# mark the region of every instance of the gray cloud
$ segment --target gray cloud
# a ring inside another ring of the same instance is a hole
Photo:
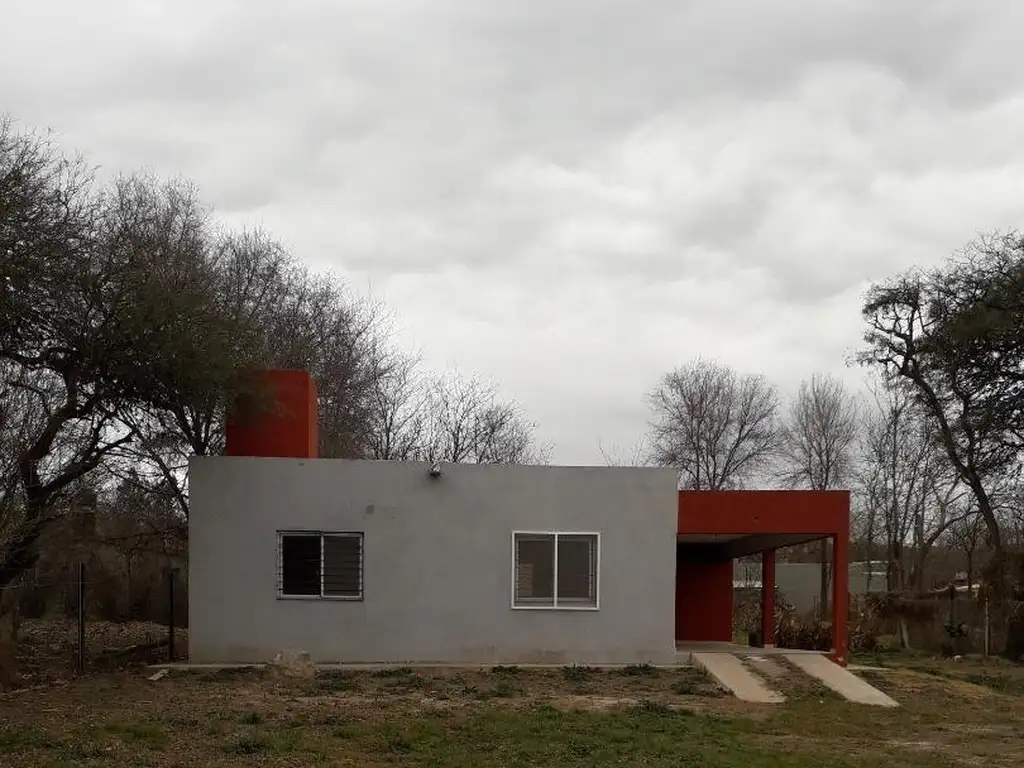
[[[563,462],[599,461],[598,445],[634,446],[644,427],[643,394],[665,370],[696,354],[715,355],[742,369],[763,371],[788,389],[816,369],[859,379],[842,361],[859,336],[858,300],[866,283],[917,263],[933,263],[982,230],[1018,224],[1024,195],[1024,87],[1015,38],[1024,10],[1017,2],[839,0],[762,2],[582,0],[483,4],[474,0],[309,0],[288,5],[251,0],[124,3],[41,0],[4,9],[9,35],[0,51],[2,106],[27,124],[53,127],[110,173],[142,167],[194,178],[229,222],[264,225],[309,262],[346,272],[357,288],[385,298],[399,318],[400,339],[437,366],[458,365],[496,379],[531,411]]]

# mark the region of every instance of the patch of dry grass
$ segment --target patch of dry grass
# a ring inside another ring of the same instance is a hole
[[[313,680],[287,679],[255,671],[174,673],[155,683],[128,671],[85,678],[60,687],[0,696],[0,764],[14,768],[69,764],[102,766],[227,765],[480,765],[589,766],[635,764],[674,767],[685,759],[703,766],[929,766],[957,765],[1016,766],[1024,764],[1024,744],[1017,736],[1024,726],[1024,698],[987,686],[908,668],[865,674],[903,704],[898,710],[882,710],[845,703],[785,670],[787,703],[776,707],[750,705],[722,695],[698,670],[639,667],[609,670],[586,668],[529,669],[497,667],[490,669],[412,669],[322,672]]]

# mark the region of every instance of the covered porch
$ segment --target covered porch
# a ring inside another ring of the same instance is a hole
[[[847,663],[848,567],[850,494],[846,491],[679,491],[677,533],[676,640],[678,648],[690,645],[737,648],[732,644],[733,590],[733,559],[758,554],[762,556],[761,636],[767,649],[774,645],[775,552],[781,548],[823,539],[831,539],[833,552],[832,607],[833,660],[842,665]]]

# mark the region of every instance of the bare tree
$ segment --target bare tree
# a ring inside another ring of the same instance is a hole
[[[650,463],[649,452],[642,441],[635,444],[632,448],[625,452],[614,444],[608,448],[599,443],[599,450],[603,461],[606,466],[644,466]]]
[[[37,561],[39,537],[62,510],[61,498],[138,435],[125,415],[137,408],[165,408],[168,403],[193,403],[219,391],[221,399],[245,360],[223,344],[227,322],[218,309],[208,248],[210,226],[208,215],[189,186],[136,177],[121,179],[102,192],[94,187],[82,162],[67,162],[46,139],[16,132],[8,124],[0,125],[0,251],[4,251],[0,365],[6,389],[19,390],[39,419],[24,420],[13,463],[17,486],[17,521],[8,524],[0,549],[0,590],[10,585]]]
[[[876,391],[866,418],[856,485],[868,527],[884,535],[887,555],[887,587],[890,591],[923,586],[923,572],[927,555],[944,531],[966,513],[966,497],[945,459],[933,423],[902,388],[883,386]]]
[[[244,358],[252,368],[301,368],[310,372],[318,384],[320,455],[329,458],[379,457],[382,399],[402,374],[403,360],[389,349],[380,305],[352,297],[344,283],[333,276],[313,273],[296,261],[280,244],[261,231],[220,234],[209,243],[216,308],[227,324],[221,332],[228,359]],[[150,492],[168,495],[184,518],[188,516],[187,467],[189,456],[221,453],[224,446],[226,406],[223,387],[217,387],[190,401],[168,400],[146,408],[135,406],[123,418],[139,437],[117,451],[117,461],[107,463],[120,481],[133,483]],[[231,390],[246,395],[259,394],[245,390],[240,379]],[[389,429],[397,427],[392,414]]]
[[[781,478],[789,487],[799,487],[822,491],[840,488],[851,479],[853,454],[858,428],[858,411],[856,402],[840,381],[832,377],[816,374],[808,381],[803,381],[781,432],[780,450]],[[820,544],[820,560],[821,568],[819,606],[823,618],[828,617],[829,571],[829,542],[823,539]]]
[[[1008,534],[1008,545],[1014,547],[1019,551],[1024,551],[1024,483],[1019,475],[1007,478],[1005,495],[1001,505],[1005,528]]]
[[[874,564],[877,553],[879,526],[877,509],[872,498],[865,498],[864,487],[860,483],[860,474],[857,473],[856,489],[852,496],[851,523],[853,547],[858,547],[862,552],[861,558],[868,561],[870,566],[866,572],[866,591],[871,593],[874,573]]]
[[[665,375],[657,388],[647,396],[652,413],[650,428],[651,460],[656,464],[678,469],[680,487],[691,489],[720,489],[741,486],[765,468],[779,444],[777,389],[761,375],[740,375],[722,364],[703,359],[699,359]]]
[[[421,450],[426,437],[427,429],[428,393],[424,391],[422,378],[417,371],[418,360],[408,357],[397,357],[389,369],[374,382],[370,398],[370,414],[372,419],[367,440],[367,458],[383,460],[414,460]]]
[[[1024,392],[1024,374],[1020,373],[1024,354],[1020,331],[1024,321],[1024,237],[1015,232],[983,236],[939,268],[928,271],[916,269],[870,288],[862,312],[866,325],[861,362],[879,368],[889,380],[906,388],[935,424],[937,436],[953,469],[974,497],[977,510],[984,520],[994,552],[991,584],[1003,593],[1012,581],[1003,554],[1001,522],[990,495],[992,487],[1005,472],[1019,471],[1024,440],[1024,413],[1019,404]]]
[[[285,346],[269,360],[274,366],[307,370],[317,382],[319,401],[320,453],[323,458],[360,458],[369,454],[378,381],[388,375],[392,366],[400,363],[386,343],[385,317],[381,305],[372,301],[353,297],[344,283],[331,274],[313,275],[302,269],[284,300],[281,312],[269,325],[270,339],[278,338]]]
[[[781,432],[779,457],[782,469],[781,478],[786,485],[817,490],[829,490],[843,487],[851,478],[855,444],[858,431],[858,407],[855,399],[838,379],[816,373],[809,381],[803,381]]]
[[[541,463],[547,460],[547,447],[537,445],[534,434],[535,428],[515,402],[500,400],[494,386],[450,372],[436,379],[429,387],[423,407],[427,426],[419,456],[427,460],[457,463],[505,463],[514,464]]]
[[[959,519],[948,527],[943,538],[950,549],[957,550],[964,555],[966,568],[965,570],[968,594],[973,594],[973,590],[976,560],[976,556],[979,550],[983,546],[986,532],[984,520],[979,514],[975,513]]]

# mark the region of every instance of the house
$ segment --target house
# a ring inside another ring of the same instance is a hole
[[[837,561],[845,563],[849,523],[849,498],[847,493],[741,492],[678,492],[674,470],[655,468],[462,465],[317,459],[316,390],[307,373],[275,370],[264,377],[275,405],[229,424],[227,456],[194,458],[190,464],[189,652],[192,662],[256,662],[271,659],[280,649],[302,649],[318,661],[382,663],[674,663],[680,643],[731,642],[733,558],[765,551],[765,584],[772,584],[775,548],[827,536],[835,538]],[[835,660],[845,664],[845,612],[837,611]],[[763,595],[763,616],[769,627],[773,616],[772,589]],[[839,578],[836,594],[846,592],[845,579]]]

